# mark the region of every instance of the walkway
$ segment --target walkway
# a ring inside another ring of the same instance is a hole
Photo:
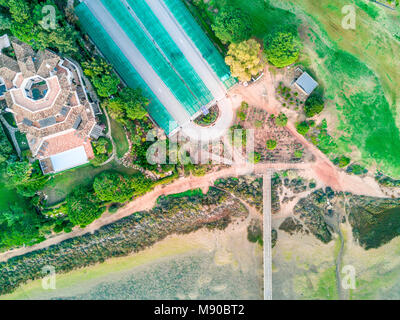
[[[263,242],[264,264],[264,300],[272,300],[272,258],[271,223],[271,202],[272,198],[271,187],[271,177],[272,173],[271,170],[267,170],[267,171],[263,176]]]
[[[218,102],[219,112],[220,112],[219,116],[217,120],[212,126],[208,127],[203,127],[196,124],[195,122],[191,121],[186,124],[182,127],[182,133],[187,136],[191,138],[192,141],[200,141],[207,142],[217,140],[225,135],[232,124],[234,118],[233,109],[233,105],[232,98],[226,97]]]

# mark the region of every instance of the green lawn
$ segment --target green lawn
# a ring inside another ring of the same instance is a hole
[[[28,150],[29,148],[28,142],[25,134],[20,132],[21,131],[17,131],[15,134],[17,141],[22,152],[23,151]]]
[[[17,127],[14,116],[12,113],[8,112],[6,113],[4,113],[3,116],[9,125],[14,126],[12,127]]]
[[[79,186],[85,186],[90,185],[93,181],[95,176],[105,171],[112,170],[117,170],[117,171],[129,174],[136,172],[136,170],[117,165],[114,161],[113,161],[102,167],[96,167],[89,164],[73,169],[54,175],[46,185],[42,191],[48,196],[48,205],[53,205],[60,202],[64,200],[67,195],[74,189]]]
[[[117,157],[120,158],[129,150],[129,145],[124,127],[119,123],[112,119],[110,119],[110,121],[112,136],[116,146]]]
[[[215,14],[212,9],[213,8],[220,9],[225,6],[230,5],[238,8],[250,16],[250,20],[252,21],[253,35],[258,38],[263,38],[270,29],[280,23],[287,25],[292,24],[297,22],[296,16],[287,11],[271,6],[268,0],[254,0],[250,1],[238,0],[211,0],[197,8],[201,12],[202,16],[208,16],[208,24],[214,20]]]

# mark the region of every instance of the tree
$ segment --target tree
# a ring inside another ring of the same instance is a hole
[[[31,18],[31,9],[28,2],[27,2],[23,0],[9,0],[6,5],[9,9],[11,15],[16,22],[22,24],[26,21]]]
[[[120,80],[113,71],[112,66],[107,63],[104,59],[97,57],[99,58],[94,58],[89,62],[83,62],[84,71],[85,75],[89,77],[97,91],[98,95],[102,97],[108,97],[116,93],[117,93]]]
[[[5,30],[10,29],[12,22],[11,18],[0,12],[0,30]]]
[[[296,128],[298,132],[299,133],[304,136],[305,135],[306,135],[310,128],[308,123],[306,122],[308,121],[304,121],[296,124]]]
[[[105,107],[106,107],[111,118],[125,125],[126,125],[128,119],[133,120],[141,120],[146,117],[148,113],[145,108],[149,103],[149,101],[142,93],[141,89],[124,88],[119,94],[118,96],[108,100],[105,103]]]
[[[101,136],[98,140],[93,142],[94,153],[97,155],[98,154],[107,154],[108,152],[108,148],[109,142],[106,138],[102,137]]]
[[[138,172],[131,176],[131,187],[132,187],[134,191],[133,195],[136,196],[141,195],[147,192],[151,189],[153,184],[151,180],[144,176],[141,172]]]
[[[95,167],[96,166],[103,164],[108,159],[110,154],[112,150],[112,146],[111,141],[104,137],[99,137],[99,139],[95,141],[92,141],[92,145],[95,157],[95,158],[91,160],[91,165],[92,163]]]
[[[267,139],[266,146],[267,148],[272,151],[273,150],[276,148],[277,144],[276,140],[270,139],[268,141]]]
[[[276,118],[275,120],[275,124],[280,127],[283,127],[287,125],[288,118],[287,117],[284,113],[281,112]]]
[[[114,172],[104,172],[97,176],[94,181],[93,186],[96,195],[100,200],[110,202],[108,201],[117,202],[124,202],[130,199],[133,195],[135,191],[132,187],[132,182],[130,178],[124,175]]]
[[[300,46],[297,39],[297,35],[294,31],[287,28],[277,28],[267,35],[264,39],[264,52],[267,59],[271,64],[277,67],[284,67],[289,65],[293,63],[298,59],[300,52]]]
[[[0,165],[9,159],[10,157],[13,153],[13,148],[10,143],[1,125],[0,126]]]
[[[249,161],[255,164],[259,162],[261,159],[261,155],[257,152],[251,152],[249,156]]]
[[[66,204],[67,214],[71,222],[75,225],[79,225],[83,227],[89,224],[101,216],[101,214],[105,211],[105,207],[101,207],[101,201],[96,197],[91,189],[86,187],[79,187],[72,192],[66,199]]]
[[[126,113],[126,117],[132,120],[139,119],[139,120],[145,118],[148,114],[145,108],[149,104],[149,100],[142,94],[142,90],[139,88],[134,89],[130,88],[125,88],[120,92],[120,96],[125,105],[124,107]]]
[[[215,34],[223,43],[231,43],[229,42],[238,43],[245,40],[250,38],[252,29],[251,26],[251,22],[248,16],[239,9],[227,6],[226,6],[219,12],[212,27]]]
[[[119,78],[113,73],[114,74],[106,74],[92,79],[93,84],[95,87],[99,96],[104,97],[108,97],[118,92],[118,86],[120,82]]]
[[[317,114],[321,113],[324,107],[324,102],[323,98],[319,95],[317,94],[313,94],[315,95],[312,95],[306,100],[304,108],[306,116],[307,117],[312,117]]]
[[[6,249],[17,246],[34,244],[40,240],[40,236],[39,229],[41,222],[39,217],[33,209],[28,206],[26,209],[17,204],[13,204],[8,209],[0,211],[0,248],[6,248]]]
[[[108,113],[111,118],[121,123],[125,123],[126,116],[125,115],[125,105],[123,101],[118,97],[114,97],[116,98],[106,100],[104,103],[104,107],[106,108]]]
[[[264,63],[260,57],[260,45],[255,39],[249,39],[251,40],[244,41],[237,44],[235,43],[230,44],[227,55],[225,58],[225,62],[229,65],[231,70],[231,74],[236,77],[241,81],[250,81],[252,76],[256,75],[264,69]]]
[[[63,53],[73,53],[77,52],[76,40],[78,35],[78,32],[64,23],[62,14],[61,13],[53,0],[42,1],[40,2],[36,1],[16,0],[1,1],[0,4],[9,10],[8,14],[0,16],[0,29],[10,29],[13,35],[22,41],[30,44],[35,50],[43,50],[47,47],[56,48]],[[55,20],[56,28],[49,28],[44,22],[44,18],[47,17],[47,13],[43,13],[43,7],[50,4],[55,10]]]
[[[36,175],[25,182],[25,183],[20,184],[16,185],[17,193],[25,197],[31,197],[35,196],[36,193],[43,188],[43,187],[49,179],[49,176],[45,176],[40,173],[40,175]]]
[[[29,179],[31,175],[33,168],[29,162],[25,161],[21,162],[17,161],[18,162],[9,162],[6,169],[6,174],[8,179],[8,183],[11,185],[17,185],[26,183]]]
[[[345,156],[341,156],[339,157],[338,157],[333,161],[335,165],[339,166],[341,168],[346,167],[350,162],[350,158],[349,158]]]

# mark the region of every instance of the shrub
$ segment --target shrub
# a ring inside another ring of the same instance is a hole
[[[297,158],[301,158],[303,154],[303,150],[295,150],[294,153],[294,157]]]
[[[251,35],[251,22],[248,16],[241,10],[233,7],[225,6],[218,14],[212,27],[215,34],[223,43],[231,43],[229,42],[237,43],[249,39]]]
[[[304,108],[306,116],[307,117],[312,117],[322,112],[322,111],[324,107],[324,103],[323,99],[320,95],[316,94],[314,95],[312,95],[306,100]]]
[[[298,132],[299,133],[304,136],[305,135],[307,134],[310,128],[308,123],[306,122],[308,121],[304,121],[296,124],[296,128]]]
[[[287,124],[288,119],[286,115],[285,114],[281,112],[276,118],[275,123],[277,126],[282,127],[286,126]]]
[[[261,155],[257,152],[253,152],[251,153],[250,153],[249,157],[249,161],[256,164],[257,163],[261,160]]]
[[[360,165],[353,163],[347,167],[346,172],[357,175],[359,175],[365,174],[369,171],[366,168]]]
[[[339,156],[341,157],[338,157],[333,161],[335,165],[339,166],[341,168],[346,167],[350,162],[350,158],[348,158],[344,156]]]
[[[237,112],[237,117],[242,121],[244,121],[246,118],[246,114],[244,112],[240,111]]]
[[[272,151],[273,150],[276,148],[277,144],[276,140],[270,139],[268,141],[267,139],[266,146],[267,148]]]

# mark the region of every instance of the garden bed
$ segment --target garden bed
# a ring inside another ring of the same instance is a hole
[[[207,127],[211,126],[216,122],[219,117],[220,111],[219,113],[219,109],[217,105],[215,105],[208,109],[209,113],[206,115],[202,114],[193,121],[198,125],[203,127]]]

